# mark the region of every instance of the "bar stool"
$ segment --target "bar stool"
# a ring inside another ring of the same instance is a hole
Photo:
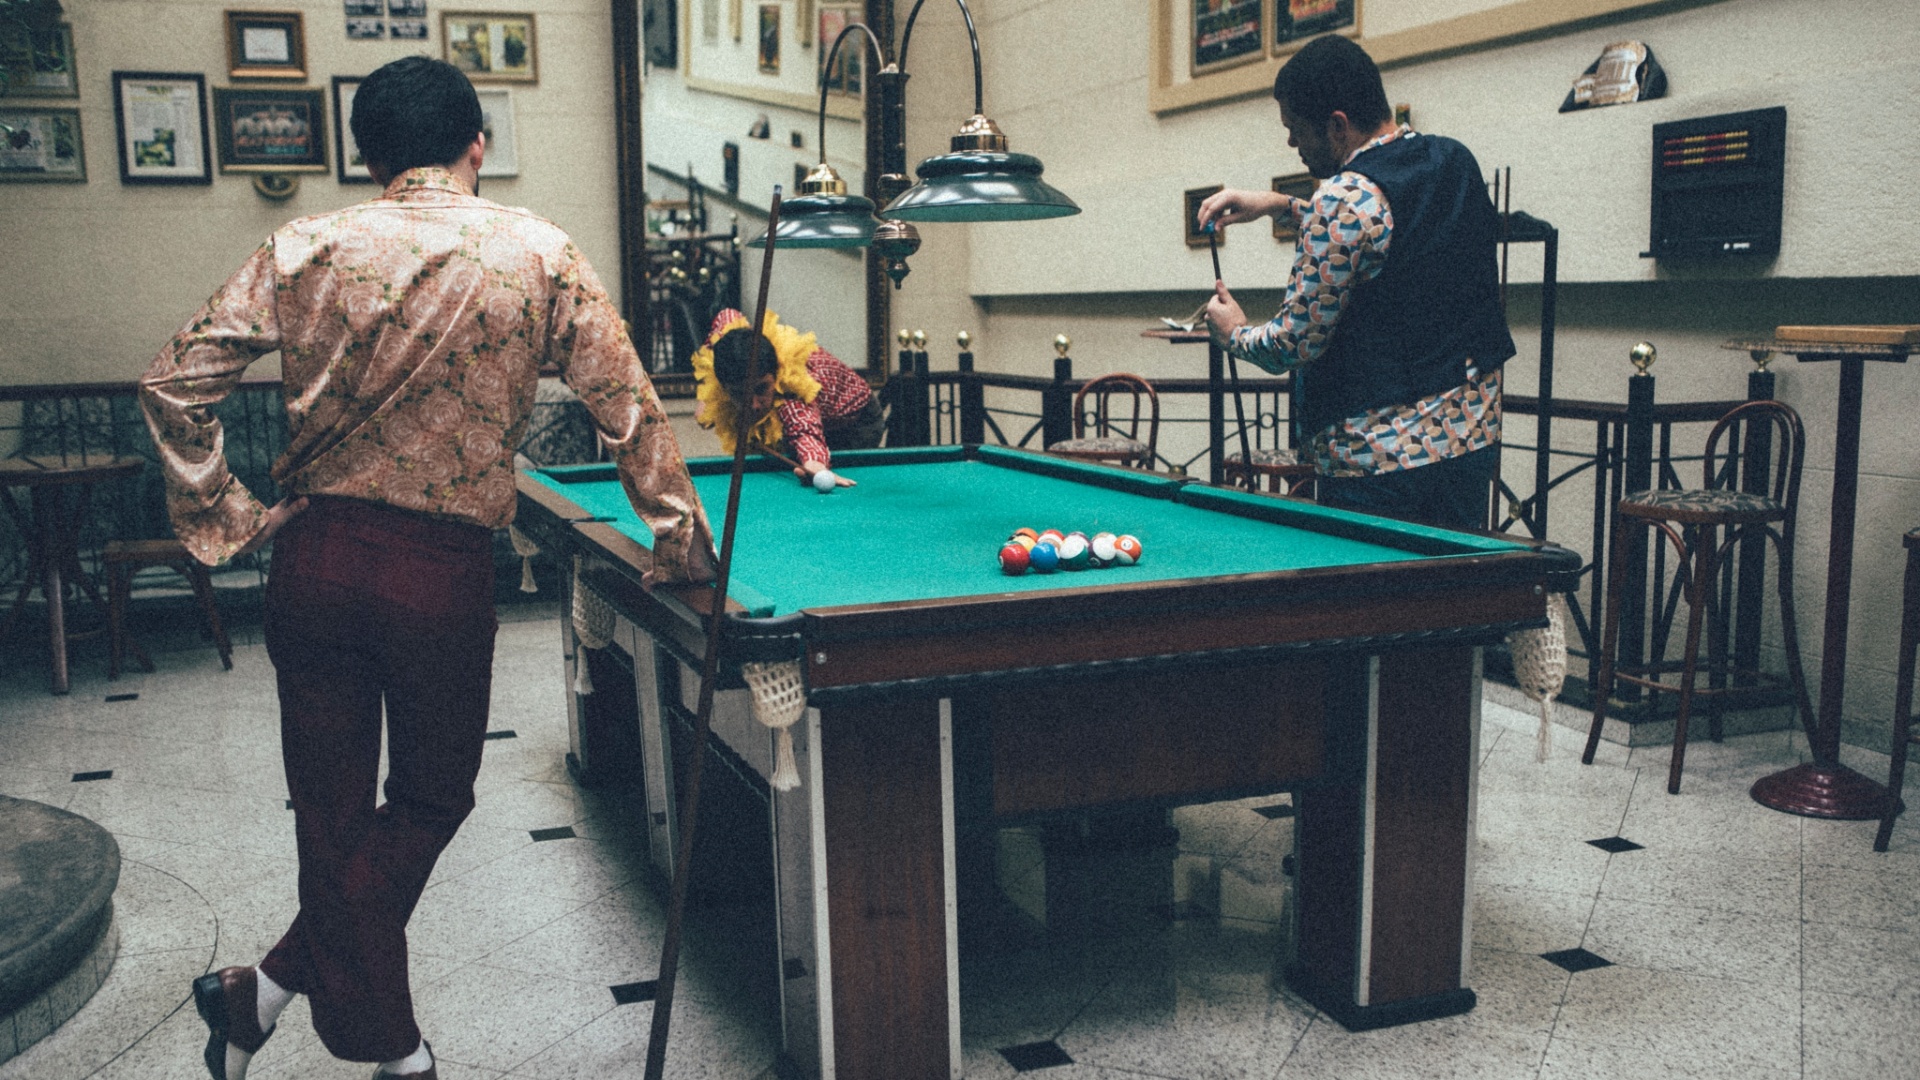
[[[1715,618],[1707,665],[1713,685],[1696,689],[1702,624],[1722,603],[1713,588],[1718,565],[1730,548],[1754,529],[1769,538],[1778,558],[1777,583],[1790,679],[1806,731],[1813,733],[1814,719],[1799,652],[1792,599],[1794,527],[1804,449],[1804,432],[1799,416],[1779,401],[1752,401],[1733,409],[1713,427],[1706,444],[1703,488],[1629,492],[1619,503],[1613,524],[1602,654],[1594,696],[1594,713],[1582,761],[1591,765],[1602,730],[1608,701],[1616,678],[1659,692],[1678,692],[1678,704],[1667,791],[1679,793],[1692,702],[1696,695],[1719,695],[1738,688],[1739,677],[1771,681],[1764,672],[1734,672],[1726,656],[1724,637]],[[1657,657],[1624,671],[1617,662],[1622,583],[1632,529],[1655,528],[1677,552],[1677,571],[1685,577],[1688,618],[1683,660],[1676,664]],[[1730,450],[1723,469],[1715,467],[1722,435],[1744,429],[1744,448],[1758,445],[1756,436],[1767,437],[1770,490],[1766,495],[1736,490],[1738,454]],[[1711,738],[1722,738],[1717,702],[1709,716]],[[1680,673],[1678,686],[1662,683],[1662,674]]]
[[[206,567],[188,553],[183,543],[177,539],[109,541],[102,551],[102,562],[107,571],[109,588],[109,616],[111,639],[109,679],[118,678],[125,649],[130,647],[142,670],[150,673],[156,669],[151,659],[125,629],[125,609],[130,595],[132,578],[141,569],[164,566],[174,569],[188,580],[200,605],[206,624],[205,634],[215,642],[224,670],[232,670],[231,645],[215,605],[210,575]]]
[[[1223,465],[1223,477],[1227,483],[1256,491],[1262,490],[1261,478],[1265,478],[1264,491],[1300,495],[1305,488],[1304,497],[1312,497],[1315,466],[1310,462],[1302,461],[1297,450],[1284,447],[1256,447],[1251,449],[1252,463],[1249,467],[1240,451],[1227,453]]]
[[[1891,752],[1891,763],[1886,807],[1872,848],[1877,852],[1887,852],[1895,819],[1904,808],[1901,796],[1908,747],[1916,738],[1911,726],[1915,669],[1916,648],[1920,648],[1920,528],[1905,533],[1904,542],[1907,556]]]

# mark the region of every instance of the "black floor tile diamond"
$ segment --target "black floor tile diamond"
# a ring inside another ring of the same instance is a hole
[[[1288,802],[1284,804],[1275,804],[1254,808],[1254,812],[1270,819],[1276,820],[1293,816],[1295,812],[1294,806]]]
[[[1058,1066],[1074,1064],[1074,1060],[1053,1040],[1003,1048],[999,1051],[1005,1060],[1020,1073]]]
[[[112,779],[113,770],[105,770],[85,772],[79,772],[72,774],[72,782],[85,782]]]
[[[570,825],[552,828],[531,830],[529,834],[535,842],[572,838],[576,838],[576,834]]]
[[[1611,961],[1605,959],[1583,948],[1574,948],[1540,954],[1542,958],[1558,966],[1571,973],[1575,973],[1613,965]]]
[[[806,966],[799,957],[790,957],[783,960],[782,971],[783,979],[793,979],[802,977],[807,974]]]
[[[131,692],[125,693],[106,695],[104,700],[109,703],[113,703],[137,700],[139,696],[138,693]]]
[[[517,733],[510,728],[485,732],[484,740],[490,740],[510,739],[517,738]]]
[[[633,983],[614,985],[609,988],[617,1004],[630,1004],[655,1000],[658,988],[657,979]]]
[[[1591,845],[1611,853],[1619,853],[1637,850],[1643,850],[1645,847],[1618,835],[1609,837],[1586,841]]]

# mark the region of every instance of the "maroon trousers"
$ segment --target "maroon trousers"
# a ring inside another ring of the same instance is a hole
[[[495,631],[490,531],[352,499],[316,497],[276,536],[266,603],[266,644],[277,675],[286,776],[296,819],[300,910],[290,927],[259,967],[281,987],[309,997],[315,1031],[331,1054],[350,1061],[382,1062],[411,1054],[421,1043],[409,989],[406,926],[438,857],[472,808],[487,722]],[[389,765],[384,804],[376,805],[384,704]]]

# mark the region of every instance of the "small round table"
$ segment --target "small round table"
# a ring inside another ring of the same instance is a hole
[[[51,689],[55,695],[69,692],[65,598],[65,586],[69,578],[84,590],[105,618],[106,604],[79,560],[79,542],[92,492],[95,484],[131,476],[146,464],[142,458],[99,455],[68,455],[64,456],[28,456],[0,459],[0,501],[27,543],[28,570],[5,621],[0,623],[0,641],[9,635],[33,589],[38,586],[47,604],[52,668]],[[12,489],[27,488],[28,498],[25,508]]]

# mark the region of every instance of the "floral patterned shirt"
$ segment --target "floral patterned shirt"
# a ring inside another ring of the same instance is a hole
[[[1321,184],[1310,200],[1294,202],[1299,236],[1291,275],[1280,311],[1267,324],[1236,329],[1227,347],[1232,354],[1276,374],[1313,361],[1325,351],[1354,287],[1377,277],[1388,259],[1394,221],[1384,193],[1373,181],[1358,172],[1341,171]],[[1464,384],[1416,402],[1375,408],[1322,431],[1303,433],[1319,475],[1362,476],[1416,467],[1497,444],[1501,431],[1501,371],[1496,369],[1483,373],[1470,365]],[[1403,126],[1366,143],[1346,159],[1414,132]]]
[[[197,560],[213,566],[227,560],[261,529],[266,507],[229,472],[212,406],[230,393],[251,361],[280,350],[289,440],[271,473],[288,495],[343,495],[498,529],[512,521],[516,505],[513,453],[526,430],[542,363],[552,363],[587,407],[633,504],[655,534],[656,580],[696,580],[711,576],[712,537],[674,436],[616,310],[590,265],[561,229],[529,212],[481,200],[447,169],[419,168],[399,175],[376,200],[288,223],[265,242],[155,358],[141,382],[141,398],[167,480],[169,511],[177,533]]]

